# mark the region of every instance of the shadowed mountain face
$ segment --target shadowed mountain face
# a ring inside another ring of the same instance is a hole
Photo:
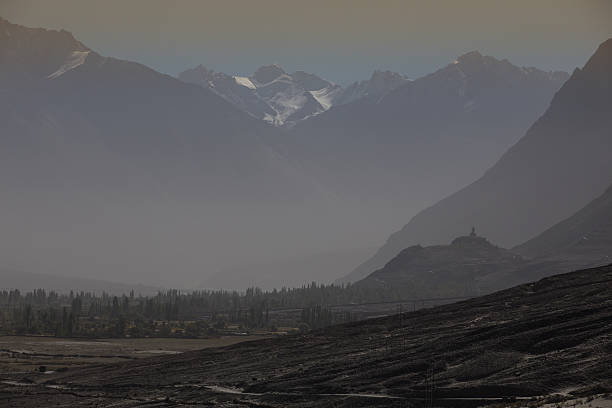
[[[239,187],[247,188],[252,182],[237,176],[243,172],[259,179],[262,192],[266,185],[281,181],[285,164],[280,156],[274,164],[274,155],[270,153],[271,140],[276,136],[273,129],[241,112],[212,92],[186,84],[136,63],[103,57],[79,43],[69,33],[20,27],[2,20],[0,30],[1,70],[3,135],[2,142],[3,163],[15,165],[17,161],[32,160],[29,168],[10,177],[20,183],[20,177],[38,171],[51,180],[44,181],[70,184],[74,176],[61,181],[56,172],[72,172],[71,176],[90,173],[101,182],[120,173],[113,165],[138,167],[148,162],[158,168],[142,169],[144,176],[152,175],[150,182],[172,182],[172,188],[199,191],[202,187],[191,183],[206,185],[206,171],[215,169],[217,174],[224,174],[223,168],[233,176],[219,182],[217,188],[232,191]],[[177,183],[172,176],[186,169],[204,172]],[[83,169],[71,165],[70,161],[90,162]],[[85,154],[94,154],[99,157],[89,157]]]
[[[291,155],[302,160],[305,168],[325,179],[339,191],[348,191],[358,200],[386,199],[395,219],[412,214],[478,177],[510,146],[517,141],[546,108],[554,94],[568,77],[566,73],[541,71],[534,68],[521,68],[506,61],[471,52],[432,74],[412,81],[395,78],[403,84],[376,97],[359,99],[345,105],[333,106],[330,110],[296,125],[292,130]],[[374,75],[369,84],[377,83]]]
[[[241,110],[246,112],[259,119],[273,118],[276,114],[275,110],[263,100],[257,96],[253,83],[247,78],[238,78],[222,73],[206,69],[204,66],[200,65],[194,68],[184,71],[178,77],[181,81],[198,85],[208,89],[216,93],[221,96]]]
[[[472,296],[490,292],[511,286],[517,283],[512,274],[527,264],[523,258],[516,254],[492,244],[485,238],[472,233],[472,235],[459,237],[453,240],[451,244],[425,247],[418,245],[404,249],[382,268],[374,272],[355,284],[367,288],[389,290],[400,293],[402,298]]]
[[[234,264],[264,250],[271,243],[253,239],[252,231],[285,227],[269,222],[273,217],[284,220],[288,230],[291,220],[299,219],[299,210],[291,205],[321,201],[321,188],[273,147],[282,136],[272,127],[244,113],[211,91],[169,77],[136,63],[101,56],[64,31],[25,28],[0,19],[0,124],[0,181],[3,186],[3,209],[0,220],[4,233],[1,239],[4,267],[40,272],[136,282],[146,279],[153,284],[177,286],[201,280],[204,273],[223,264],[222,258],[232,258]],[[249,255],[233,246],[239,238],[248,241]],[[181,270],[179,281],[168,272]]]
[[[397,73],[389,71],[375,71],[369,79],[363,81],[355,82],[344,89],[334,100],[334,105],[341,105],[357,101],[363,99],[373,101],[411,81],[406,77]]]
[[[421,212],[399,231],[391,236],[378,253],[354,271],[347,279],[356,280],[377,269],[403,249],[417,243],[428,245],[448,241],[473,225],[493,241],[507,247],[523,242],[572,214],[599,195],[612,183],[612,161],[609,157],[612,150],[612,114],[612,39],[603,43],[582,69],[577,69],[554,97],[546,113],[532,125],[524,137],[506,153],[496,164],[474,183]]]
[[[218,349],[210,349],[46,375],[29,375],[35,382],[27,387],[4,383],[0,385],[3,397],[18,401],[22,407],[39,406],[42,397],[50,405],[89,406],[96,404],[177,406],[208,403],[218,406],[247,407],[264,405],[268,407],[399,407],[426,405],[433,398],[432,405],[473,407],[506,401],[501,397],[544,397],[570,390],[571,394],[586,397],[611,390],[612,370],[608,358],[612,349],[611,337],[612,266],[559,275],[467,301],[409,313],[336,326],[305,334],[244,343]],[[433,395],[429,392],[432,382],[436,386]],[[533,406],[543,406],[547,401],[540,401]]]
[[[570,217],[555,225],[534,238],[514,248],[513,251],[530,258],[559,260],[573,266],[577,265],[582,267],[607,264],[612,260],[612,186],[606,190],[604,194],[597,198]]]

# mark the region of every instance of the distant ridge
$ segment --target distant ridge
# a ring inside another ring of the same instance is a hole
[[[276,64],[259,67],[251,77],[234,76],[209,70],[201,65],[178,74],[178,78],[182,81],[195,84],[214,92],[230,102],[243,111],[256,118],[277,126],[289,126],[327,110],[332,104],[335,97],[342,91],[341,87],[312,74],[301,71],[289,74]]]
[[[612,262],[612,185],[604,193],[574,214],[528,241],[514,248],[512,250],[528,258],[560,260],[574,267],[582,267],[604,265]]]
[[[346,104],[364,99],[375,100],[409,81],[405,76],[389,71],[374,71],[370,79],[354,83],[345,88],[307,72],[299,71],[289,74],[277,64],[260,66],[250,77],[234,76],[210,70],[201,65],[181,73],[177,76],[182,81],[199,85],[218,94],[242,110],[257,118],[277,126],[290,127],[300,122],[314,117],[335,106]]]

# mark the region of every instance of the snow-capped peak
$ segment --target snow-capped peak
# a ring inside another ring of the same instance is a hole
[[[251,115],[277,126],[290,126],[300,121],[326,111],[335,105],[346,103],[365,97],[376,98],[410,80],[400,74],[388,71],[375,71],[370,79],[354,84],[345,90],[341,87],[316,75],[302,71],[296,71],[289,75],[280,65],[273,64],[259,67],[252,76],[229,75],[214,72],[201,66],[179,73],[179,79],[190,83],[194,83],[212,90]]]

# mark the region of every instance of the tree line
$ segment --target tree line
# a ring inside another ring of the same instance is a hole
[[[333,305],[393,300],[400,299],[399,294],[388,290],[373,290],[354,285],[329,285],[313,283],[297,288],[284,288],[265,291],[259,288],[250,288],[243,292],[220,290],[203,290],[184,292],[174,289],[160,292],[152,296],[145,296],[132,292],[119,296],[106,293],[76,292],[61,293],[39,289],[23,293],[18,290],[0,290],[0,332],[4,334],[33,334],[63,336],[104,337],[184,336],[193,337],[215,334],[232,327],[237,331],[258,328],[274,328],[281,323],[305,330],[351,320],[350,313],[334,313],[331,309]],[[278,311],[297,308],[299,313],[289,314]]]

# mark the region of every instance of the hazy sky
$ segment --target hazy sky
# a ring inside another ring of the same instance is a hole
[[[292,1],[267,0],[249,1],[224,0],[218,1],[104,0],[0,0],[0,15],[17,24],[67,29],[88,46],[105,55],[138,61],[166,73],[174,74],[200,63],[214,69],[230,73],[250,73],[260,65],[276,62],[290,71],[300,69],[315,73],[340,83],[368,77],[373,69],[389,69],[417,77],[430,72],[465,52],[476,49],[486,54],[509,59],[516,64],[571,71],[585,62],[599,43],[612,36],[612,1],[523,0],[401,1],[326,0]]]

